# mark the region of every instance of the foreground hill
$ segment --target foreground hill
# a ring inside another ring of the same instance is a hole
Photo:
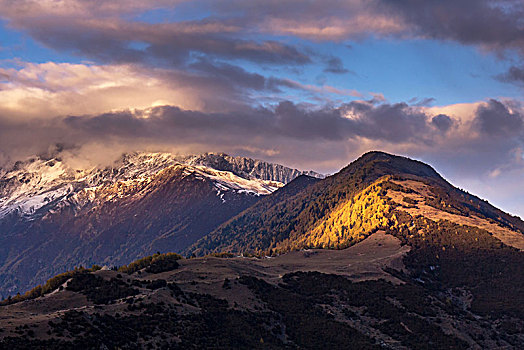
[[[119,265],[158,251],[181,251],[228,219],[254,204],[261,198],[284,186],[288,182],[303,173],[298,170],[251,159],[220,154],[206,154],[198,156],[177,156],[166,153],[136,153],[125,155],[110,168],[72,169],[56,155],[52,157],[37,157],[18,163],[11,169],[0,174],[0,295],[14,295],[44,281],[54,275],[81,265],[88,266],[92,264]]]
[[[76,270],[49,281],[43,289],[37,289],[23,297],[5,301],[0,308],[0,347],[12,349],[42,348],[51,349],[129,349],[142,348],[203,349],[207,348],[264,349],[489,349],[495,348],[518,349],[524,340],[524,324],[522,314],[500,313],[500,309],[484,307],[486,300],[477,300],[460,275],[455,282],[460,286],[452,287],[426,283],[417,277],[419,247],[404,244],[397,238],[379,231],[353,246],[342,250],[314,249],[290,252],[273,258],[207,257],[187,259],[174,255],[156,255],[123,267],[119,271],[103,270]],[[484,264],[494,276],[498,276],[497,263]],[[495,278],[520,278],[522,273]],[[511,299],[516,306],[523,299]],[[506,258],[517,252],[510,249]],[[509,274],[519,271],[502,271]],[[491,303],[505,302],[501,299]]]

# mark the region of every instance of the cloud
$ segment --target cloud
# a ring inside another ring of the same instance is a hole
[[[38,64],[19,61],[17,68],[0,68],[0,114],[5,118],[49,118],[69,115],[100,114],[109,111],[127,109],[144,109],[148,107],[162,105],[174,105],[184,109],[215,111],[242,110],[250,104],[256,103],[254,93],[277,94],[283,89],[305,92],[313,96],[318,95],[363,96],[355,90],[337,89],[331,86],[305,85],[291,80],[264,76],[257,73],[248,72],[237,66],[204,59],[200,59],[189,65],[187,70],[180,70],[157,68],[152,69],[130,64],[110,64],[106,65],[57,63],[50,62]]]
[[[307,105],[284,101],[264,107],[252,107],[244,105],[239,109],[220,112],[190,109],[169,105],[119,110],[105,113],[42,118],[10,118],[0,113],[0,160],[5,163],[36,154],[45,153],[57,143],[63,145],[64,157],[78,163],[107,164],[124,152],[139,150],[193,153],[212,151],[248,156],[328,173],[336,171],[364,152],[377,149],[418,158],[431,163],[450,180],[463,187],[480,191],[487,190],[479,184],[494,184],[508,178],[509,174],[524,173],[524,108],[515,100],[492,100],[460,105],[429,107],[375,100],[367,101],[360,100],[334,106]]]
[[[383,6],[379,1],[354,0],[341,2],[336,0],[316,1],[305,3],[291,0],[279,2],[273,1],[264,6],[264,2],[258,0],[257,5],[250,4],[250,13],[261,14],[260,25],[261,30],[269,33],[282,34],[299,37],[315,41],[338,41],[363,39],[372,35],[378,37],[389,37],[395,35],[400,35],[408,29],[402,18],[382,10]],[[300,6],[301,10],[296,12],[296,6]],[[257,12],[252,12],[255,5]],[[229,11],[230,7],[224,6]]]
[[[453,124],[453,120],[448,116],[443,114],[439,114],[431,118],[431,123],[437,128],[441,131],[445,133],[446,132],[451,128]]]
[[[387,104],[389,103],[375,104],[370,102],[354,101],[345,106],[346,119],[352,121],[357,135],[368,139],[379,140],[395,143],[406,143],[415,141],[422,142],[430,142],[427,138],[431,132],[428,122],[428,117],[424,112],[412,107],[405,103]]]
[[[189,20],[177,20],[157,22],[141,21],[141,14],[161,9],[168,13],[184,14],[183,1],[158,0],[149,2],[131,1],[127,2],[74,0],[70,1],[0,0],[1,15],[11,27],[25,32],[48,47],[94,60],[101,64],[138,64],[157,67],[184,69],[202,57],[235,65],[242,61],[263,65],[294,67],[319,62],[326,63],[325,72],[342,74],[348,72],[338,57],[324,58],[295,40],[283,40],[281,35],[315,41],[339,41],[358,40],[370,37],[413,39],[421,38],[454,41],[500,52],[510,49],[524,54],[524,28],[522,24],[524,6],[519,0],[466,0],[457,2],[451,0],[423,2],[414,0],[356,0],[342,1],[330,0],[305,2],[294,0],[268,1],[255,0],[251,1],[199,1],[195,4],[206,17]],[[516,67],[510,72],[512,77],[519,72]]]
[[[524,86],[524,66],[518,67],[520,66],[511,66],[508,70],[507,72],[496,77],[498,80]]]
[[[432,1],[404,0],[393,1],[387,0],[356,0],[342,1],[330,0],[305,2],[298,2],[294,0],[282,1],[252,1],[248,3],[240,1],[218,1],[215,6],[221,15],[226,15],[234,11],[247,17],[253,23],[259,23],[260,31],[299,37],[315,41],[335,41],[358,40],[369,37],[412,39],[423,38],[458,42],[500,52],[507,49],[515,50],[524,55],[524,28],[521,21],[524,16],[524,6],[521,0],[468,0],[456,1],[452,0]]]
[[[435,102],[436,101],[435,98],[429,97],[425,98],[421,98],[423,99],[416,98],[413,98],[408,101],[409,103],[420,107],[424,106],[428,106]]]
[[[222,151],[261,158],[332,173],[366,150],[379,149],[421,158],[430,162],[460,180],[484,176],[493,180],[505,179],[507,174],[524,174],[522,155],[524,147],[523,107],[518,101],[501,99],[437,107],[431,98],[392,103],[379,93],[368,95],[359,91],[325,84],[314,85],[305,80],[293,80],[284,76],[286,72],[307,70],[310,65],[320,64],[325,74],[345,74],[351,72],[338,57],[320,54],[310,47],[323,40],[345,45],[352,41],[374,38],[409,40],[425,39],[457,42],[494,53],[524,55],[524,4],[518,0],[417,1],[413,0],[331,0],[317,1],[279,0],[199,0],[186,5],[183,1],[38,0],[0,0],[1,17],[9,27],[27,34],[48,48],[92,62],[79,64],[20,62],[20,67],[0,70],[0,163],[46,151],[58,142],[66,146],[64,152],[96,162],[107,162],[122,152],[139,149],[187,152]],[[517,63],[497,79],[521,85],[524,80],[523,67]],[[188,6],[206,15],[196,17],[184,12]],[[158,21],[151,20],[150,13],[161,13]]]
[[[141,11],[159,8],[171,7],[186,1],[184,0],[180,1],[174,0],[151,0],[146,2],[139,0],[127,0],[125,4],[109,0],[94,0],[92,1],[78,0],[2,0],[3,11],[6,15],[22,17],[37,17],[43,14],[58,16],[83,17],[89,15],[89,16],[110,17],[117,15],[137,13]]]
[[[425,1],[409,0],[391,1],[383,0],[382,4],[386,10],[391,11],[393,16],[397,16],[403,19],[412,36],[418,36],[431,39],[449,40],[471,45],[478,45],[486,49],[498,51],[508,49],[514,49],[524,56],[524,28],[521,23],[524,15],[524,6],[521,0],[471,0],[455,1],[451,0],[435,1]]]
[[[449,157],[448,163],[465,156],[475,169],[484,168],[484,172],[492,171],[504,164],[515,164],[514,152],[521,147],[524,136],[522,107],[510,101],[489,100],[484,102],[469,105],[471,112],[469,117],[461,119],[452,114],[436,113],[438,109],[398,103],[393,104],[374,101],[356,101],[336,106],[312,106],[285,101],[266,107],[243,107],[235,111],[213,112],[183,108],[171,105],[116,110],[112,112],[33,119],[16,119],[0,116],[0,148],[6,154],[29,155],[44,152],[51,145],[58,143],[76,148],[89,144],[104,144],[119,145],[117,149],[132,151],[140,147],[166,149],[233,151],[237,152],[242,149],[260,157],[269,157],[286,163],[295,162],[294,153],[301,153],[304,146],[309,150],[310,159],[301,159],[305,166],[316,167],[314,159],[322,159],[326,162],[336,162],[329,153],[317,153],[316,146],[326,144],[346,149],[348,145],[360,145],[345,155],[349,157],[369,149],[378,148],[410,154]],[[338,165],[344,165],[347,158]]]
[[[307,91],[314,94],[322,94],[320,95],[333,94],[343,96],[359,97],[363,97],[362,93],[356,90],[350,89],[337,88],[329,85],[320,85],[322,86],[307,84],[303,84],[299,82],[288,79],[284,79],[280,81],[279,80],[279,84],[286,87],[300,90]]]
[[[111,110],[129,108],[146,108],[158,101],[163,101],[168,104],[176,104],[186,108],[198,108],[202,104],[190,88],[185,88],[181,83],[179,87],[174,81],[167,79],[159,72],[150,71],[146,72],[135,67],[126,65],[110,65],[102,66],[94,65],[59,63],[50,62],[41,64],[23,63],[21,69],[0,69],[0,74],[4,77],[0,83],[0,113],[6,118],[48,118],[62,115],[103,113]],[[202,88],[202,98],[207,94]]]
[[[522,135],[524,120],[524,115],[517,111],[513,112],[505,105],[499,101],[491,99],[486,105],[482,105],[477,109],[475,121],[482,134],[491,136],[492,137],[502,137],[506,138],[518,135]]]
[[[524,110],[518,101],[511,100],[496,100],[492,99],[487,101],[439,109],[446,110],[451,119],[452,125],[445,133],[444,137],[437,143],[437,147],[430,149],[421,148],[417,153],[435,164],[440,164],[445,171],[460,180],[467,179],[484,179],[494,174],[520,170],[524,172],[524,162],[522,158],[522,151],[524,147]],[[461,118],[456,118],[457,111],[461,111]],[[428,109],[434,112],[440,110],[435,108]]]
[[[344,74],[350,72],[349,70],[345,68],[340,58],[336,57],[332,57],[327,60],[327,64],[323,71],[329,73],[340,74]]]
[[[96,1],[96,6],[87,1],[45,1],[41,3],[34,1],[23,1],[21,6],[5,0],[0,2],[5,11],[0,16],[7,20],[11,27],[24,31],[40,42],[49,47],[95,59],[105,63],[139,63],[180,67],[191,61],[195,55],[199,54],[218,59],[238,59],[258,63],[282,65],[290,64],[297,65],[307,64],[311,62],[309,55],[294,46],[272,40],[246,39],[247,23],[224,19],[208,19],[159,23],[150,23],[133,19],[126,14],[153,9],[157,6],[175,6],[177,2],[160,1],[154,2],[149,5],[134,3],[119,3],[104,1]]]
[[[132,1],[124,3],[104,0],[90,1],[74,0],[70,1],[0,0],[1,14],[10,27],[25,32],[47,47],[94,61],[94,66],[119,67],[132,67],[133,74],[168,89],[163,93],[159,90],[156,100],[190,109],[232,110],[257,101],[282,99],[276,95],[287,89],[302,90],[312,100],[329,101],[334,95],[360,97],[362,92],[330,86],[319,86],[265,74],[281,74],[288,69],[300,69],[313,64],[323,64],[323,73],[344,74],[351,72],[339,57],[322,55],[307,46],[317,41],[347,41],[374,37],[412,39],[424,38],[456,41],[500,52],[509,49],[521,52],[524,45],[522,21],[523,7],[521,2],[508,0],[500,1],[469,0],[458,2],[447,0],[438,2],[363,0],[298,2],[294,0],[270,1],[199,1],[195,4],[206,16],[183,20],[184,1],[159,0],[148,2]],[[10,96],[4,92],[7,109],[28,103],[27,113],[76,113],[71,110],[62,110],[52,104],[42,104],[31,110],[36,101],[50,100],[59,94],[58,103],[71,106],[79,100],[74,91],[56,93],[32,80],[32,86],[10,91]],[[156,102],[134,103],[147,99],[142,87],[125,84],[129,89],[129,107],[144,108]],[[175,21],[144,21],[141,16],[151,11],[181,14]],[[521,81],[521,69],[515,66],[498,79],[517,83]],[[123,87],[106,110],[125,108]],[[93,110],[87,110],[87,99],[78,104],[82,113],[102,113],[104,104],[95,102]],[[418,102],[421,107],[433,102],[429,99]],[[257,67],[256,71],[248,72],[245,67]]]
[[[141,147],[167,149],[234,151],[246,150],[261,157],[271,157],[287,163],[296,162],[295,155],[303,153],[305,147],[309,150],[301,161],[311,166],[314,159],[330,162],[334,161],[327,148],[317,146],[328,144],[343,151],[348,145],[364,140],[397,144],[425,144],[438,137],[442,133],[430,125],[430,117],[417,107],[412,107],[404,103],[374,105],[366,101],[353,102],[335,107],[314,107],[283,101],[275,105],[267,107],[245,107],[239,111],[211,112],[185,109],[174,106],[160,106],[141,109],[123,110],[93,115],[82,115],[35,119],[29,121],[0,118],[0,148],[8,154],[29,155],[44,152],[52,145],[58,143],[74,148],[81,148],[86,145],[103,144],[119,145],[118,149],[132,151]]]

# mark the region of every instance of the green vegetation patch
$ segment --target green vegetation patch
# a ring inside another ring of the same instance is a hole
[[[180,255],[175,253],[168,253],[160,254],[158,253],[153,255],[142,258],[133,262],[128,265],[125,265],[119,268],[118,272],[123,272],[129,274],[136,272],[145,268],[145,271],[149,273],[159,273],[173,270],[179,268],[178,260],[184,258]]]
[[[86,269],[82,267],[75,268],[75,269],[55,276],[50,279],[43,285],[39,285],[22,295],[18,294],[14,297],[10,297],[0,302],[0,305],[7,305],[12,304],[26,300],[34,299],[49,293],[57,289],[68,280],[73,277],[78,275],[96,271],[101,269],[101,267],[97,265],[93,265],[90,269]]]
[[[66,289],[71,291],[78,292],[85,295],[88,299],[96,304],[106,304],[114,300],[130,296],[134,296],[140,292],[136,289],[131,287],[126,283],[119,279],[113,278],[106,280],[99,276],[88,273],[74,275],[66,287]]]

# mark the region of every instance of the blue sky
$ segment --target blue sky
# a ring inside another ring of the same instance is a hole
[[[42,63],[51,61],[60,62],[80,63],[83,58],[66,53],[61,52],[48,48],[34,40],[31,36],[27,35],[23,32],[15,29],[9,28],[6,21],[0,21],[0,58],[2,67],[10,67],[16,65],[15,60],[20,60],[26,62]]]

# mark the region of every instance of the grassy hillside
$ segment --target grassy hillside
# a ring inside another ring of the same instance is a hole
[[[288,264],[313,260],[337,272],[341,266],[335,257],[346,251],[327,250],[289,253],[295,257],[291,260],[284,255],[273,259],[215,258],[182,259],[177,255],[154,256],[139,260],[118,271],[85,271],[69,276],[65,287],[39,298],[21,301],[0,307],[0,318],[6,322],[0,333],[0,348],[19,349],[97,349],[101,348],[116,349],[152,348],[157,349],[348,349],[440,349],[491,348],[518,349],[524,338],[524,319],[517,313],[509,313],[498,307],[499,303],[508,310],[511,303],[518,308],[522,299],[506,290],[507,282],[515,276],[515,290],[521,290],[516,261],[508,261],[515,249],[502,249],[505,260],[512,266],[502,270],[498,260],[470,265],[471,255],[465,255],[465,268],[456,262],[453,245],[462,252],[472,243],[474,250],[496,251],[500,248],[489,235],[476,242],[478,232],[473,232],[462,240],[450,239],[456,228],[450,226],[428,243],[410,241],[414,248],[404,259],[413,275],[389,268],[381,272],[387,279],[368,278],[356,281],[352,276],[361,269],[355,266],[345,274],[315,271],[314,262],[305,273]],[[369,246],[365,241],[351,248],[351,252],[361,251],[368,254],[345,254],[347,259],[361,259],[365,266],[377,259],[373,252],[393,243],[400,247],[398,240],[389,235],[379,234],[382,239]],[[491,280],[502,288],[494,294],[477,294]],[[425,244],[429,247],[441,246],[438,251],[423,251]],[[451,255],[441,254],[443,245]],[[289,268],[288,273],[282,273],[282,266]],[[453,272],[459,275],[449,279]],[[457,267],[449,266],[452,260]]]

